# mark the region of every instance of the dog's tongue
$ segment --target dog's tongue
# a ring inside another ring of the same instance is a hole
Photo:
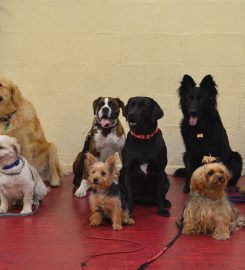
[[[195,126],[197,124],[198,118],[196,117],[190,116],[189,121],[190,126]]]
[[[111,122],[109,119],[103,118],[100,120],[100,125],[104,128],[110,126]]]

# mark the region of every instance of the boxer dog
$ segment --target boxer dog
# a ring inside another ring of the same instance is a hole
[[[92,127],[86,138],[83,149],[77,156],[73,164],[73,171],[74,175],[73,184],[78,187],[75,193],[76,197],[81,197],[85,196],[88,188],[87,177],[87,169],[84,165],[85,158],[85,154],[88,152],[95,156],[98,160],[103,162],[116,152],[120,153],[124,145],[125,141],[125,134],[122,126],[118,118],[120,112],[120,108],[123,109],[124,103],[118,98],[104,97],[100,97],[93,101],[93,109],[95,117],[93,122]],[[115,179],[116,182],[119,179]]]

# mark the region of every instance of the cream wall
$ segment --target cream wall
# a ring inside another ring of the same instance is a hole
[[[192,75],[198,83],[203,76],[209,73],[213,75],[219,87],[219,108],[223,122],[228,132],[232,148],[240,152],[245,159],[245,22],[245,1],[178,0],[174,1],[154,0],[40,0],[0,0],[0,74],[14,81],[21,89],[23,93],[35,106],[49,140],[54,141],[58,148],[61,162],[66,169],[70,169],[73,160],[82,147],[85,136],[89,129],[93,118],[91,105],[93,100],[100,96],[112,96],[119,97],[125,102],[133,95],[146,95],[154,97],[164,109],[165,117],[159,121],[168,149],[168,172],[182,164],[183,144],[179,129],[179,124],[181,117],[176,90],[182,77],[186,73]]]

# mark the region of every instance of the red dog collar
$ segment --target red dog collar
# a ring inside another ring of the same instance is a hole
[[[151,138],[159,131],[158,126],[153,133],[144,135],[143,133],[143,135],[139,134],[135,134],[134,132],[130,131],[131,135],[136,138],[146,140],[152,139]]]

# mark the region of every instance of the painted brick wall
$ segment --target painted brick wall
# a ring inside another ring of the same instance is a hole
[[[82,147],[85,136],[89,129],[93,118],[91,105],[93,100],[99,96],[109,95],[119,97],[126,102],[131,95],[149,95],[156,99],[164,109],[165,117],[159,121],[167,144],[169,161],[168,168],[169,172],[182,164],[183,145],[179,130],[179,124],[181,117],[176,91],[183,74],[188,73],[198,82],[207,74],[213,74],[219,88],[219,109],[233,149],[239,151],[245,160],[245,9],[245,1],[193,0],[178,0],[174,1],[154,0],[12,0],[0,1],[0,74],[9,78],[19,85],[25,97],[32,101],[37,110],[48,139],[56,143],[63,166],[69,169],[76,154]],[[126,131],[128,127],[122,118]]]

